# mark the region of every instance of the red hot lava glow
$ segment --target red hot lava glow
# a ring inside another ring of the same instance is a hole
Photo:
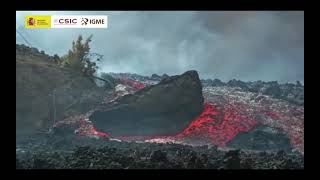
[[[82,121],[78,124],[80,125],[78,129],[76,129],[75,133],[81,136],[93,136],[102,137],[106,137],[110,136],[110,134],[105,132],[101,132],[97,131],[93,124],[87,121]]]
[[[120,79],[121,83],[128,85],[131,87],[132,87],[137,90],[143,89],[145,86],[144,84],[138,81],[137,81],[130,79],[126,78],[122,78]]]
[[[191,123],[188,127],[176,136],[177,138],[196,139],[204,141],[211,141],[212,144],[219,146],[224,146],[231,140],[240,132],[247,132],[254,128],[257,123],[257,121],[243,114],[238,112],[237,110],[242,108],[238,106],[231,106],[223,107],[223,109],[219,109],[215,106],[213,104],[205,103],[204,110],[200,116],[193,121]]]

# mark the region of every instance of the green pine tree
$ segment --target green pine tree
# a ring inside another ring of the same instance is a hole
[[[98,67],[95,62],[94,63],[92,59],[90,59],[91,52],[90,54],[90,46],[89,44],[92,40],[92,35],[90,35],[83,43],[83,37],[79,34],[77,41],[73,41],[72,43],[72,47],[68,52],[68,54],[62,57],[61,64],[62,66],[69,67],[77,71],[89,76],[93,76],[95,73]],[[102,56],[98,54],[95,54],[99,56],[98,61],[100,60]]]

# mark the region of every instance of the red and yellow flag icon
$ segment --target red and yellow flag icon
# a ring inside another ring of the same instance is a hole
[[[25,28],[51,28],[51,16],[25,16]]]

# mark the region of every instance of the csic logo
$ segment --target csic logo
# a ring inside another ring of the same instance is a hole
[[[77,23],[77,18],[58,18],[60,19],[55,19],[54,21],[56,26],[57,25],[76,25]]]
[[[30,17],[28,20],[28,25],[30,26],[34,26],[35,25],[35,21],[34,18]]]

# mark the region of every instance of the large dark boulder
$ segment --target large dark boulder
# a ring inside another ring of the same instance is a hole
[[[203,109],[203,103],[202,88],[197,71],[187,71],[181,75],[173,76],[163,79],[160,83],[145,88],[131,95],[126,95],[114,102],[101,107],[90,116],[90,120],[94,123],[96,128],[103,131],[108,132],[115,136],[120,135],[169,135],[177,133],[187,127],[189,123],[201,113]]]

